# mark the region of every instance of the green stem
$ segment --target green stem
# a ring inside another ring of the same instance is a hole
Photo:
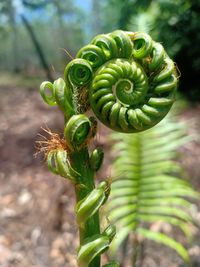
[[[75,187],[76,199],[77,203],[84,198],[93,190],[95,186],[94,181],[94,171],[91,170],[89,163],[89,156],[88,149],[84,148],[79,151],[76,151],[71,154],[71,164],[72,166],[80,175],[78,182]],[[84,226],[79,227],[80,245],[82,245],[85,239],[92,236],[100,233],[99,216],[99,215],[98,211],[95,215],[88,219]],[[100,267],[100,256],[98,256],[90,263],[89,267]]]

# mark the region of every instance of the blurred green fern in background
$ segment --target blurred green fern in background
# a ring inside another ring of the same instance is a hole
[[[191,186],[188,181],[182,179],[183,175],[183,168],[176,159],[178,154],[177,149],[192,139],[186,135],[184,123],[178,122],[177,119],[172,119],[169,115],[161,123],[149,130],[141,133],[126,135],[119,133],[112,133],[111,138],[114,142],[113,151],[116,158],[113,167],[114,173],[114,177],[111,189],[111,199],[108,205],[110,219],[116,223],[118,230],[112,245],[112,251],[114,254],[123,241],[126,240],[130,233],[134,233],[136,238],[139,236],[159,242],[172,248],[182,257],[185,262],[189,261],[188,253],[181,243],[163,233],[156,231],[152,231],[150,228],[151,223],[160,222],[164,222],[181,229],[186,237],[190,236],[190,232],[189,225],[193,224],[190,209],[192,205],[190,198],[199,198],[199,194]]]

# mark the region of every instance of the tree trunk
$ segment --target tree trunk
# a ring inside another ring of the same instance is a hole
[[[12,67],[13,71],[17,73],[20,69],[18,63],[19,65],[18,50],[18,35],[16,23],[15,12],[15,7],[13,6],[13,2],[14,1],[10,0],[8,2],[8,8],[10,24],[12,32],[11,39],[12,37],[12,49],[11,47],[12,52],[12,56],[13,62]]]
[[[54,79],[46,59],[45,55],[41,46],[37,38],[35,33],[34,32],[32,27],[26,18],[23,14],[19,15],[21,16],[22,22],[23,22],[25,27],[27,30],[36,50],[38,56],[42,66],[44,70],[49,81],[53,81]]]

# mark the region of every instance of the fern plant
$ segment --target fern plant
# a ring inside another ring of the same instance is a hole
[[[60,78],[53,83],[46,81],[41,84],[40,91],[43,100],[51,106],[57,105],[63,113],[64,119],[64,138],[51,133],[51,138],[41,143],[40,149],[46,152],[47,165],[52,172],[70,180],[75,190],[77,203],[75,208],[77,224],[79,228],[80,244],[77,257],[78,267],[101,267],[101,254],[107,251],[115,234],[115,229],[114,225],[109,225],[102,231],[99,218],[99,209],[106,203],[110,190],[110,183],[106,180],[96,185],[94,179],[95,174],[101,166],[103,158],[103,151],[98,147],[91,151],[90,145],[97,132],[97,121],[95,117],[88,117],[85,113],[91,108],[97,118],[108,127],[115,131],[127,133],[134,133],[146,130],[154,126],[165,117],[175,100],[175,95],[178,84],[178,76],[174,63],[169,57],[161,44],[152,40],[148,34],[139,32],[129,32],[118,30],[111,33],[98,35],[87,45],[80,49],[75,58],[68,63],[64,72],[64,79]],[[118,262],[109,262],[103,267],[119,267]],[[47,145],[44,149],[42,144]]]
[[[199,193],[192,189],[189,182],[180,178],[183,172],[182,168],[179,163],[175,160],[177,156],[177,149],[186,142],[188,141],[189,137],[185,135],[185,127],[183,123],[172,120],[169,116],[155,127],[147,131],[126,136],[121,133],[112,133],[111,138],[115,143],[113,149],[116,159],[113,165],[115,177],[111,187],[111,199],[108,205],[110,212],[110,218],[115,222],[118,227],[117,234],[112,244],[113,254],[125,238],[132,232],[137,237],[139,236],[159,242],[172,248],[183,258],[186,263],[190,260],[187,251],[179,242],[163,233],[150,230],[149,224],[159,221],[165,222],[173,226],[180,228],[186,236],[190,235],[189,225],[192,221],[189,211],[192,204],[188,198],[199,198]]]

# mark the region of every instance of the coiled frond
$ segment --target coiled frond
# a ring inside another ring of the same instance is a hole
[[[84,112],[90,107],[101,122],[110,128],[117,131],[129,133],[143,131],[157,124],[169,111],[175,99],[175,93],[178,83],[178,79],[175,66],[173,62],[169,57],[161,44],[152,40],[148,34],[139,32],[127,32],[118,30],[111,33],[96,36],[90,43],[79,50],[75,58],[66,67],[64,74],[64,81],[60,79],[53,84],[49,82],[44,82],[41,86],[40,91],[43,98],[49,105],[53,105],[57,104],[64,112],[67,118],[80,111]],[[48,96],[45,91],[46,87],[52,93]]]
[[[94,38],[91,43],[82,48],[77,54],[76,59],[72,60],[66,68],[65,73],[65,82],[78,91],[83,85],[87,86],[89,94],[89,103],[96,116],[106,125],[114,130],[122,132],[138,132],[149,128],[158,123],[168,112],[174,101],[178,80],[174,63],[168,56],[161,44],[153,41],[148,34],[138,32],[134,33],[117,30],[111,33],[99,35]]]

